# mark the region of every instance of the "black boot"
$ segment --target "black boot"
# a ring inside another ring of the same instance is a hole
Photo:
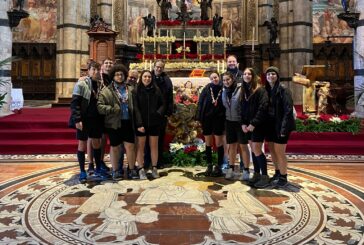
[[[223,173],[220,166],[216,165],[215,164],[211,174],[212,177],[219,177],[223,176]]]
[[[212,164],[208,164],[206,171],[205,170],[204,175],[208,177],[209,175],[210,177],[213,169],[213,165]]]

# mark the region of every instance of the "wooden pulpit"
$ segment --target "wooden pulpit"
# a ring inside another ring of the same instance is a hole
[[[118,32],[114,31],[110,29],[108,24],[101,20],[97,20],[91,28],[87,33],[89,35],[90,55],[90,59],[98,62],[101,64],[104,59],[109,58],[115,61],[115,40]]]

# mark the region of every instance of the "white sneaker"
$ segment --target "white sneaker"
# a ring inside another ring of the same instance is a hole
[[[158,168],[153,167],[152,172],[152,177],[155,179],[160,177],[158,172],[157,169]]]
[[[226,179],[230,180],[233,179],[234,175],[233,169],[231,168],[229,168],[226,173],[225,178]]]
[[[239,180],[244,181],[249,181],[250,175],[250,173],[248,171],[244,170],[243,171],[243,172]]]
[[[139,179],[142,180],[147,180],[147,178],[144,168],[143,168],[139,170]]]

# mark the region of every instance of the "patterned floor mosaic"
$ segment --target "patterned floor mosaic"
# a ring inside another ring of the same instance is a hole
[[[363,204],[359,208],[355,203],[362,203],[364,199],[364,188],[299,168],[290,168],[290,183],[286,189],[271,188],[256,190],[239,181],[228,181],[221,178],[211,178],[199,177],[200,168],[164,169],[159,179],[142,181],[132,180],[124,180],[117,182],[108,181],[100,183],[90,178],[87,184],[83,185],[78,183],[77,168],[73,165],[44,170],[44,177],[40,171],[19,179],[0,183],[0,194],[17,185],[16,189],[8,192],[0,198],[0,244],[233,244],[364,244],[364,217],[362,212]]]

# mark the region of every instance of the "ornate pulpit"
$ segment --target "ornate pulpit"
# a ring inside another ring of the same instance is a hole
[[[113,61],[115,58],[115,40],[118,32],[109,29],[109,25],[105,23],[102,19],[98,19],[91,23],[91,28],[87,33],[90,37],[89,41],[90,49],[90,58],[100,63],[106,58],[111,58]]]

